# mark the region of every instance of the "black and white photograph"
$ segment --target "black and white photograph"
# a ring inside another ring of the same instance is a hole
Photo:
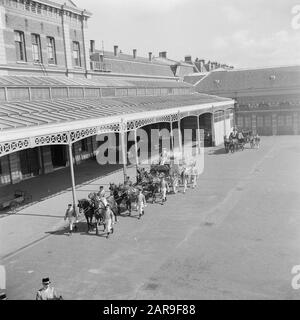
[[[41,306],[40,300],[65,300],[54,304],[64,306],[66,300],[101,302],[94,315],[103,319],[146,317],[162,317],[201,316],[197,300],[300,300],[300,0],[0,0],[0,294],[1,304],[29,300]],[[43,310],[53,312],[52,307],[43,305]]]

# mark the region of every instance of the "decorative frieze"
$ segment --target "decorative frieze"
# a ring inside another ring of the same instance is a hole
[[[23,139],[19,139],[15,141],[0,143],[0,156],[4,156],[4,155],[8,154],[21,150],[26,149],[30,147],[30,140],[27,138]]]
[[[90,136],[95,135],[96,135],[98,130],[97,129],[96,127],[92,127],[92,128],[83,129],[81,130],[71,131],[70,134],[70,142],[72,143],[74,142]]]

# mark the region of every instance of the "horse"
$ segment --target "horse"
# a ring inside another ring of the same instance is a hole
[[[87,221],[87,228],[88,226],[87,232],[88,232],[92,229],[93,225],[94,208],[93,207],[92,203],[87,199],[80,199],[77,206],[79,209],[80,214],[83,212]]]
[[[126,199],[125,197],[126,207],[129,212],[129,215],[131,215],[131,209],[132,203],[137,203],[137,201],[139,189],[132,185],[131,185],[129,186],[128,186],[125,192],[126,192]]]
[[[111,207],[112,210],[115,215],[115,217],[121,213],[121,204],[125,201],[127,196],[126,193],[124,186],[120,184],[118,187],[115,183],[110,183],[110,185],[109,189],[111,193],[107,200],[109,199]],[[117,222],[117,217],[116,220]]]
[[[238,139],[234,138],[229,138],[229,149],[231,152],[232,153],[233,153],[238,150]]]
[[[105,204],[97,197],[96,193],[90,193],[88,197],[91,199],[92,206],[94,211],[94,215],[96,222],[95,227],[96,225],[96,233],[98,236],[98,226],[100,223],[101,221],[104,226],[104,231],[105,229],[105,210],[106,212]]]

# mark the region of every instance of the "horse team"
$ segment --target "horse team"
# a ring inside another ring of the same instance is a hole
[[[134,207],[138,214],[138,220],[144,213],[144,208],[150,200],[153,203],[160,199],[162,206],[166,200],[167,193],[172,189],[173,193],[177,193],[179,185],[183,185],[183,192],[185,193],[189,183],[196,187],[198,174],[195,165],[181,167],[180,172],[179,169],[169,165],[159,165],[157,166],[152,166],[149,172],[142,168],[138,168],[137,173],[137,183],[133,184],[128,176],[124,184],[117,185],[111,182],[109,186],[110,195],[107,197],[103,188],[101,185],[99,192],[93,192],[88,195],[88,199],[82,199],[78,201],[78,206],[80,214],[84,213],[87,223],[87,233],[96,228],[96,234],[99,234],[98,226],[102,224],[104,234],[108,238],[114,231],[113,227],[122,211],[127,213],[130,217]]]
[[[230,133],[229,137],[225,136],[224,137],[224,145],[226,153],[230,153],[229,152],[233,153],[240,150],[243,151],[246,143],[249,143],[251,148],[259,148],[260,146],[260,137],[258,133],[254,134],[250,131],[238,131],[235,127],[233,131],[233,132]]]

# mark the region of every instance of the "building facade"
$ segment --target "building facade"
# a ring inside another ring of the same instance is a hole
[[[87,38],[87,22],[91,14],[85,10],[80,9],[71,1],[63,1],[57,0],[53,1],[9,0],[0,0],[0,75],[18,75],[22,74],[27,75],[59,75],[72,77],[77,76],[84,77],[90,69],[89,48],[89,42]]]
[[[71,1],[60,0],[50,1],[0,0],[0,191],[0,198],[13,190],[18,182],[30,178],[70,166],[70,159],[76,165],[87,159],[95,157],[99,142],[96,137],[109,132],[114,132],[119,139],[121,135],[142,127],[149,133],[152,127],[181,129],[190,128],[204,129],[206,145],[221,144],[223,135],[231,130],[233,125],[233,101],[230,99],[196,93],[193,86],[183,81],[184,76],[195,71],[195,67],[184,61],[177,61],[169,59],[166,51],[160,52],[156,58],[151,52],[147,58],[139,57],[135,48],[130,55],[119,52],[117,45],[112,52],[97,50],[94,42],[87,39],[87,24],[91,14],[85,10],[80,9]]]
[[[300,134],[300,66],[288,66],[286,67],[275,67],[255,69],[216,70],[201,76],[196,75],[187,77],[184,79],[193,85],[197,92],[212,94],[225,97],[229,97],[235,100],[235,116],[236,124],[239,128],[252,131],[264,135]]]

